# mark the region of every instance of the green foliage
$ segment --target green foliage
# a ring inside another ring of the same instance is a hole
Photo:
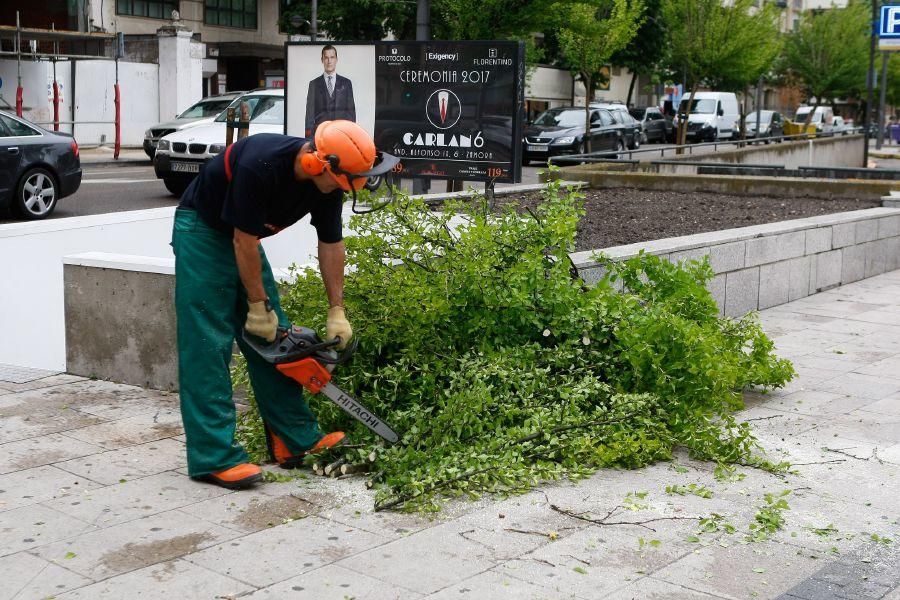
[[[783,511],[788,510],[789,506],[785,497],[790,494],[790,490],[784,490],[778,494],[768,493],[764,495],[765,501],[765,505],[759,509],[754,518],[754,522],[749,525],[749,533],[745,539],[751,542],[758,542],[767,540],[772,534],[781,529],[784,523]]]
[[[781,38],[778,27],[778,12],[773,3],[764,3],[762,9],[756,8],[756,0],[737,0],[727,3],[716,0],[662,0],[662,15],[668,31],[671,69],[675,73],[684,74],[689,88],[693,90],[699,85],[707,85],[717,89],[741,90],[768,70],[773,63],[781,47]]]
[[[643,22],[643,0],[589,0],[591,1],[559,2],[555,7],[562,19],[562,24],[557,33],[561,52],[575,74],[580,77],[585,86],[587,100],[592,99],[599,80],[600,69],[607,64],[614,53],[623,49],[632,41]],[[589,114],[589,102],[585,103],[585,130],[590,131]],[[590,137],[586,136],[587,150],[590,151]]]
[[[713,491],[702,485],[692,483],[687,485],[679,485],[677,484],[666,486],[665,490],[667,494],[674,495],[672,494],[683,495],[691,494],[706,499],[713,498]]]
[[[730,535],[736,532],[736,527],[725,520],[724,516],[717,513],[712,513],[709,517],[701,518],[699,522],[699,526],[698,535],[709,533],[714,533],[722,531]],[[687,541],[699,541],[698,536],[690,536]]]
[[[662,17],[668,32],[668,70],[677,79],[684,78],[693,97],[700,85],[705,85],[717,90],[743,91],[746,86],[754,83],[774,65],[783,41],[778,26],[779,12],[773,3],[764,3],[759,9],[757,0],[735,0],[729,3],[718,0],[662,0]],[[681,119],[678,135],[680,143],[684,143],[686,119]]]
[[[865,87],[867,66],[871,11],[863,2],[850,2],[845,8],[834,7],[821,11],[810,11],[803,16],[799,28],[787,37],[782,58],[781,68],[787,75],[789,79],[802,86],[808,97],[815,97],[817,103],[829,102],[833,97],[850,95]]]
[[[544,191],[544,203],[532,214],[517,214],[513,208],[492,215],[481,201],[446,206],[438,213],[417,200],[402,199],[381,212],[357,216],[351,224],[357,235],[346,239],[348,268],[344,303],[361,343],[353,361],[336,369],[335,383],[383,416],[402,436],[399,444],[389,447],[327,400],[309,399],[324,430],[346,429],[362,457],[376,451],[372,478],[379,507],[438,509],[443,497],[520,493],[545,480],[584,477],[602,467],[636,468],[671,456],[674,446],[685,446],[693,455],[725,463],[754,462],[756,444],[748,425],[736,423],[730,413],[741,405],[741,388],[781,386],[794,374],[789,363],[776,358],[756,319],[723,320],[704,285],[712,273],[706,262],[677,266],[645,254],[619,265],[608,262],[609,276],[591,288],[572,276],[570,259],[581,211],[579,196],[552,183]],[[308,269],[295,273],[295,279],[281,301],[292,322],[320,328],[328,307],[319,274]],[[261,431],[252,409],[241,419],[240,440],[259,458]],[[612,283],[625,282],[625,293],[614,291]],[[636,506],[647,493],[628,495]]]

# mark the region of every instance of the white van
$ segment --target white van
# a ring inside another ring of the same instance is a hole
[[[690,93],[685,94],[682,98],[677,115],[681,115],[690,102],[690,110],[688,115],[687,134],[687,140],[706,141],[735,138],[739,136],[740,116],[737,99],[735,93],[717,92],[696,92],[696,98],[692,100]]]
[[[833,109],[829,106],[817,106],[810,121],[810,125],[815,125],[817,134],[824,134],[833,133],[835,115],[833,113]],[[797,110],[795,115],[794,122],[801,124],[805,123],[808,116],[813,107],[811,106],[800,106]]]

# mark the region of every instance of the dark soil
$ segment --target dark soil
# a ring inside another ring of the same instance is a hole
[[[808,217],[880,206],[881,201],[871,200],[797,198],[793,199],[758,196],[732,196],[713,193],[688,193],[650,191],[631,189],[617,189],[601,190],[584,190],[585,215],[579,225],[576,246],[578,251],[604,248],[659,239]],[[540,201],[540,195],[534,192],[518,195],[498,196],[495,203],[499,206],[514,203],[523,210],[527,207],[534,208]]]

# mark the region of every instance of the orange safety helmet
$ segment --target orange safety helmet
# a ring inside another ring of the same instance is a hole
[[[337,120],[322,122],[316,130],[312,151],[301,156],[301,166],[306,173],[315,176],[321,174],[324,170],[328,170],[344,191],[354,191],[362,189],[368,177],[386,173],[399,162],[395,157],[377,151],[372,139],[366,131],[356,123],[346,120]]]

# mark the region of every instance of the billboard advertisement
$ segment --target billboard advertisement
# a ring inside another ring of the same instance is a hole
[[[353,119],[372,134],[377,147],[402,159],[398,169],[402,177],[513,183],[521,181],[521,148],[524,101],[524,45],[520,42],[495,41],[433,42],[398,41],[369,43],[337,42],[291,42],[286,45],[286,134],[312,138],[317,124],[330,119]]]

